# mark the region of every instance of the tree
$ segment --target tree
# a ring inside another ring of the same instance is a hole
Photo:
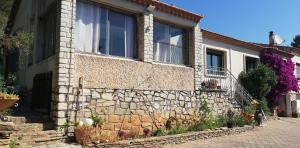
[[[10,13],[11,8],[14,1],[15,0],[3,0],[1,1],[0,2],[0,30],[1,28],[0,33],[0,37],[3,36],[4,32],[4,28],[6,25],[7,20]]]
[[[270,68],[262,64],[259,64],[256,68],[246,72],[244,71],[239,75],[239,79],[241,83],[250,94],[255,98],[259,100],[261,100],[271,91],[272,87],[276,85],[277,76],[276,75],[274,71]]]
[[[267,96],[269,102],[271,103],[272,107],[279,104],[278,103],[280,98],[282,98],[282,95],[286,95],[288,92],[293,91],[298,92],[299,90],[298,82],[296,76],[294,75],[295,65],[292,61],[291,59],[284,60],[281,56],[275,53],[271,50],[267,50],[263,52],[262,52],[260,56],[261,62],[274,70],[277,76],[277,85],[273,86],[271,91]]]
[[[262,105],[263,110],[267,113],[268,112],[270,112],[268,102],[266,99],[266,95],[269,94],[273,86],[275,86],[277,82],[277,77],[275,72],[270,68],[262,64],[259,64],[256,68],[246,72],[244,70],[239,76],[239,80],[241,83],[245,88],[252,96],[260,101]]]
[[[295,47],[300,48],[300,35],[296,35],[294,38],[292,44],[291,42],[291,46]]]
[[[12,36],[4,33],[4,32],[8,19],[14,0],[1,0],[0,3],[0,48],[3,52],[3,55],[0,55],[0,63],[2,66],[4,57],[8,54],[15,52],[15,49],[21,49],[22,51],[22,53],[20,59],[25,60],[23,59],[31,53],[31,47],[33,39],[33,34],[29,32],[23,31],[17,32],[16,35]],[[4,69],[0,69],[2,73]]]

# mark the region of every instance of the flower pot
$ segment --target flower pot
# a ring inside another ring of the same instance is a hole
[[[98,139],[95,139],[99,136],[96,136],[101,134],[101,129],[93,127],[85,126],[87,127],[83,126],[81,127],[75,127],[74,129],[74,133],[77,144],[78,143],[85,146],[86,145],[90,144],[94,141]]]
[[[7,94],[1,93],[0,96],[0,110],[2,110],[12,107],[19,99],[19,97],[17,96]]]

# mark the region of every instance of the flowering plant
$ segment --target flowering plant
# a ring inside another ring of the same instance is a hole
[[[276,85],[272,87],[271,91],[267,96],[268,99],[272,105],[276,105],[281,97],[281,96],[286,94],[291,91],[293,91],[298,92],[299,90],[298,82],[296,76],[294,75],[295,65],[290,58],[286,60],[284,59],[279,55],[275,53],[270,50],[266,50],[260,55],[261,61],[261,62],[274,70],[277,76],[277,83]]]

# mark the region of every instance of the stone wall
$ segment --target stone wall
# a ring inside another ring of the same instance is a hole
[[[118,130],[123,130],[127,132],[131,132],[133,131],[140,134],[143,134],[143,129],[148,128],[153,131],[158,127],[164,126],[167,120],[171,117],[176,117],[178,123],[183,123],[183,124],[192,122],[198,112],[204,101],[208,102],[209,107],[215,115],[220,115],[226,113],[228,109],[237,110],[239,107],[234,100],[229,100],[223,92],[178,91],[159,91],[137,90],[118,90],[96,89],[84,89],[81,95],[76,97],[74,104],[69,104],[69,107],[74,108],[76,106],[81,109],[72,115],[70,119],[75,121],[75,114],[79,118],[84,116],[89,117],[91,113],[89,109],[84,109],[88,107],[101,114],[106,121],[102,129],[108,132],[112,132],[112,134],[116,134]]]

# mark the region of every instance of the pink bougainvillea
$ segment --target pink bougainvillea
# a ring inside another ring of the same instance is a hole
[[[271,50],[267,50],[263,52],[262,53],[260,57],[261,58],[261,62],[274,70],[277,76],[277,84],[273,87],[271,91],[267,96],[270,102],[274,105],[278,104],[278,102],[282,95],[284,95],[291,91],[295,91],[298,92],[299,90],[298,82],[296,77],[294,73],[295,68],[295,64],[293,63],[291,59],[284,59],[279,55],[275,53]]]

